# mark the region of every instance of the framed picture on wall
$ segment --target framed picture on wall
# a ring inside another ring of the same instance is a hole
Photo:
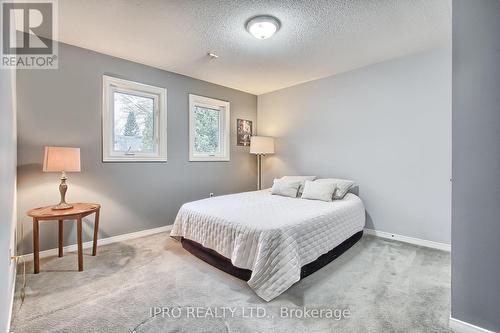
[[[240,146],[250,146],[250,138],[252,135],[252,121],[248,120],[241,119],[237,119],[237,145]]]

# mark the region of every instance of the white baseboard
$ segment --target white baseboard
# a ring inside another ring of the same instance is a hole
[[[379,237],[390,239],[417,245],[443,250],[449,252],[451,248],[450,244],[441,243],[415,238],[369,229],[364,229],[365,233]],[[98,239],[98,245],[104,245],[142,237],[162,232],[167,232],[171,230],[172,225],[171,225],[125,234],[110,237],[106,238]],[[46,250],[40,252],[40,258],[52,256],[59,254],[57,247],[52,249]],[[63,247],[65,252],[72,252],[77,251],[77,245],[75,244]],[[28,261],[33,261],[33,253],[29,253],[21,256],[21,259]],[[92,241],[83,243],[83,249],[91,248],[93,244]]]
[[[455,332],[460,333],[494,333],[494,332],[474,325],[454,318],[450,316],[449,323],[450,328]]]
[[[412,244],[427,247],[441,250],[451,252],[451,245],[449,244],[436,242],[422,239],[405,236],[386,232],[369,229],[364,229],[366,234],[372,235],[383,238],[392,239],[394,240]]]
[[[98,246],[103,245],[119,242],[131,239],[138,238],[162,232],[167,232],[171,230],[172,224],[167,226],[159,227],[158,228],[148,229],[136,232],[114,236],[100,239],[98,239]],[[40,258],[58,255],[58,248],[46,250],[39,252]],[[65,252],[73,252],[77,251],[77,244],[72,244],[63,248]],[[29,253],[21,256],[21,259],[28,261],[33,261],[33,253]],[[92,240],[87,242],[83,243],[83,249],[90,248],[94,245],[93,244]]]

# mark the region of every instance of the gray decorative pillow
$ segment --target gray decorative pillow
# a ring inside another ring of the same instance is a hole
[[[302,199],[319,200],[329,202],[331,202],[333,198],[333,195],[336,189],[336,184],[332,182],[326,182],[306,181],[305,183],[303,192],[301,197]]]
[[[314,176],[283,176],[283,177],[279,179],[286,180],[300,180],[301,182],[301,184],[299,188],[298,195],[299,196],[301,195],[304,187],[305,181],[308,181],[306,180],[312,181],[316,179],[318,177]]]
[[[274,195],[279,195],[283,196],[296,198],[297,196],[298,190],[302,183],[300,180],[275,179],[274,180],[273,185],[271,189],[271,194]]]
[[[334,183],[336,186],[336,191],[334,192],[333,199],[343,199],[344,197],[347,193],[352,187],[355,183],[354,181],[342,179],[332,178],[326,178],[324,179],[316,179],[315,182],[327,182]]]

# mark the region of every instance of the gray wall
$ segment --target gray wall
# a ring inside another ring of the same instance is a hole
[[[455,0],[453,4],[453,177],[452,204],[452,317],[500,333],[500,290],[499,286],[500,266],[500,78],[500,1],[496,0],[471,1],[467,0]]]
[[[16,211],[15,213],[16,171],[16,127],[15,123],[16,119],[15,108],[15,72],[3,69],[0,69],[0,76],[0,167],[0,260],[0,332],[6,332],[9,324],[8,321],[12,298],[12,290],[14,278],[14,262],[7,259],[9,252],[12,256],[15,250],[14,241]]]
[[[179,208],[185,202],[207,197],[211,191],[217,195],[256,189],[256,158],[250,155],[248,147],[236,147],[236,119],[241,118],[256,121],[256,96],[213,84],[64,44],[59,45],[59,70],[18,71],[18,218],[26,225],[22,252],[31,252],[31,224],[25,213],[29,208],[57,203],[59,197],[58,186],[59,173],[42,173],[41,166],[44,145],[81,146],[82,172],[69,174],[69,188],[67,196],[69,201],[97,202],[103,205],[99,237],[107,237],[172,224]],[[168,159],[167,163],[102,163],[101,128],[102,74],[108,74],[144,83],[168,88]],[[188,162],[188,93],[231,101],[231,162]],[[41,228],[41,249],[56,248],[56,223],[44,223]],[[66,222],[66,244],[74,242],[74,223]],[[84,229],[84,240],[90,240],[92,225],[88,219]]]
[[[367,228],[450,244],[451,150],[451,47],[444,47],[302,84],[258,97],[258,134],[277,137],[277,153],[266,158],[264,164],[265,184],[270,185],[273,178],[288,174],[309,174],[324,177],[341,177],[355,180],[359,186],[359,193],[367,208]]]

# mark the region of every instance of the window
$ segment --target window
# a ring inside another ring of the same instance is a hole
[[[103,161],[107,162],[124,161],[166,161],[167,157],[166,112],[166,89],[143,84],[103,75]]]
[[[189,161],[230,161],[230,156],[229,150],[230,146],[230,103],[228,102],[200,96],[189,94],[189,137],[190,141],[189,156]]]

